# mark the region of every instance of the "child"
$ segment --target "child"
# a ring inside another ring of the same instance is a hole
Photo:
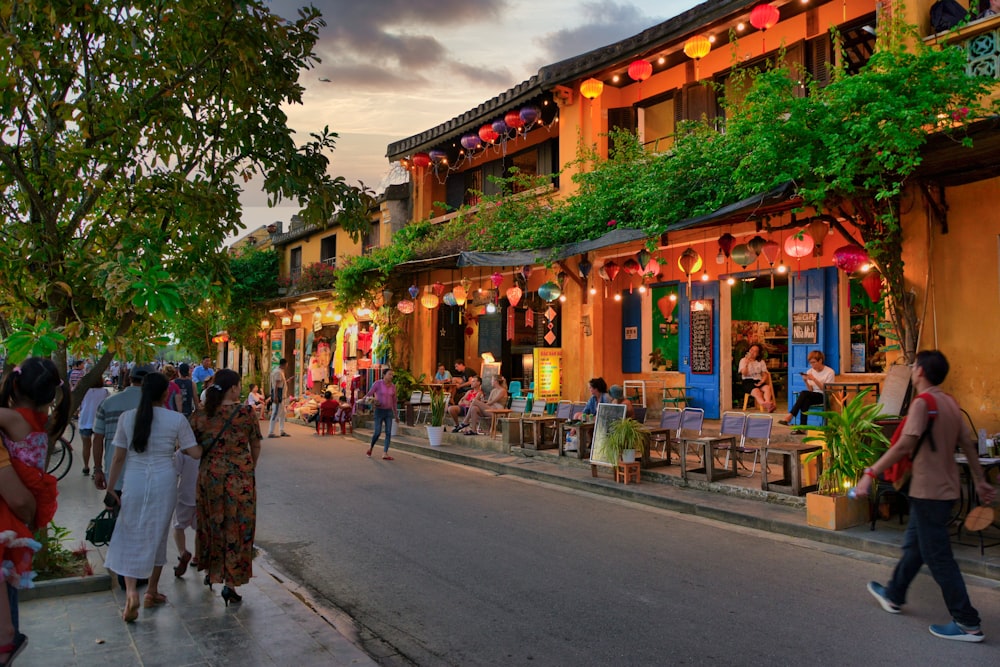
[[[177,501],[176,501],[173,524],[175,541],[179,554],[178,559],[179,563],[174,569],[175,577],[182,577],[192,559],[192,555],[186,548],[186,541],[185,530],[189,527],[195,530],[196,504],[196,491],[199,468],[199,460],[191,457],[179,450],[175,453],[174,460],[175,468],[178,474]]]
[[[23,484],[34,497],[36,506],[33,524],[37,527],[45,526],[55,515],[57,491],[55,478],[43,472],[50,439],[62,433],[68,423],[70,412],[69,393],[59,390],[63,384],[56,366],[48,359],[34,357],[11,369],[0,386],[0,431],[11,464]],[[25,646],[28,638],[16,631],[14,623],[17,614],[16,595],[9,595],[9,589],[32,588],[35,574],[31,568],[33,556],[40,547],[27,523],[17,516],[5,502],[0,502],[0,568],[3,578],[0,594],[0,660],[7,665]],[[49,408],[54,405],[53,419],[49,420]]]
[[[79,425],[83,449],[83,475],[90,475],[90,464],[93,434],[93,427],[98,407],[111,393],[103,386],[103,380],[100,376],[95,379],[82,400],[79,413]]]
[[[340,424],[342,435],[346,435],[347,430],[346,429],[347,425],[351,423],[352,415],[352,408],[346,396],[342,394],[339,398],[338,409],[335,415],[334,420],[335,423]]]

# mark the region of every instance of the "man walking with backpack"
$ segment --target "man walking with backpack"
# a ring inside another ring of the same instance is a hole
[[[959,471],[954,456],[957,447],[966,455],[980,501],[985,505],[993,502],[997,491],[985,478],[971,431],[956,401],[938,388],[947,376],[949,365],[941,351],[918,352],[911,373],[911,381],[920,395],[911,404],[900,438],[864,475],[854,491],[858,497],[867,496],[873,481],[892,466],[917,450],[913,463],[909,493],[910,515],[902,547],[902,555],[887,586],[871,581],[867,588],[886,612],[900,614],[909,586],[925,562],[939,587],[953,620],[947,624],[929,626],[929,631],[937,637],[966,642],[980,642],[984,639],[977,610],[971,604],[965,584],[951,548],[949,526],[953,505],[961,497]],[[937,416],[930,415],[929,402],[936,403]],[[931,418],[933,422],[928,438],[923,437]],[[926,393],[933,397],[933,402],[923,398]]]

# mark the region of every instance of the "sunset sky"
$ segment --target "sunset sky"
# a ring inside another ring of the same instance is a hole
[[[385,157],[386,145],[440,124],[536,74],[539,68],[633,35],[699,4],[696,0],[633,0],[629,1],[517,0],[314,0],[326,20],[317,51],[322,61],[314,70],[302,73],[301,82],[306,89],[303,105],[288,108],[290,123],[302,138],[326,125],[341,136],[332,158],[332,174],[344,176],[353,185],[360,180],[375,190],[391,166]],[[287,220],[296,208],[268,209],[262,193],[248,190],[244,197],[244,221],[248,229],[277,220]],[[294,17],[302,0],[272,0],[272,11],[286,17]]]

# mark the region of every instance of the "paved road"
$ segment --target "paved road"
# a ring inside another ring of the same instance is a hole
[[[346,437],[267,439],[258,476],[259,510],[257,541],[287,573],[357,620],[367,648],[385,664],[450,665],[840,665],[872,661],[892,665],[960,664],[1000,665],[1000,594],[994,582],[971,581],[973,600],[984,616],[987,644],[967,645],[936,639],[927,632],[927,624],[948,620],[937,588],[928,576],[918,578],[904,616],[883,613],[863,588],[866,580],[888,578],[890,563],[876,556],[838,553],[815,543],[783,538],[473,470],[398,452],[392,462],[365,458],[363,443]]]

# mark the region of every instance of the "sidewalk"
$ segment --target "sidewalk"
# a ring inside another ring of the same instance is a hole
[[[217,584],[211,594],[191,567],[182,579],[174,578],[171,565],[164,569],[160,590],[169,597],[166,606],[141,610],[137,623],[125,624],[121,619],[125,596],[102,567],[106,547],[97,549],[88,544],[97,576],[50,584],[25,592],[20,604],[21,630],[30,637],[29,647],[16,660],[17,667],[36,667],[213,666],[222,665],[314,667],[336,665],[373,665],[377,664],[350,639],[354,628],[350,619],[336,611],[318,607],[308,594],[275,569],[262,551],[254,560],[254,577],[238,589],[245,601],[225,607]],[[70,529],[73,537],[66,547],[75,548],[82,539],[89,519],[99,511],[103,493],[95,490],[90,479],[82,475],[79,460],[59,485],[59,509],[54,523]],[[170,538],[167,557],[173,562],[177,552]],[[188,531],[188,540],[193,542],[193,531]],[[51,595],[32,600],[32,595]],[[97,586],[98,592],[84,592]],[[296,435],[304,429],[292,428]]]

